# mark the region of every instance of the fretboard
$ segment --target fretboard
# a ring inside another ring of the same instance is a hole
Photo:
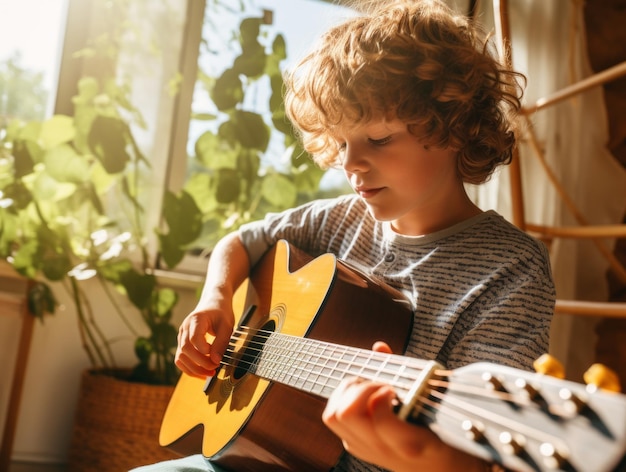
[[[260,350],[250,370],[260,377],[293,387],[323,397],[327,399],[343,379],[354,376],[382,382],[395,387],[400,397],[408,390],[419,377],[427,363],[423,360],[344,346],[306,338],[297,337],[276,333],[271,333]]]

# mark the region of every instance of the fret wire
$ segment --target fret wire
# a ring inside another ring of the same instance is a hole
[[[339,384],[346,376],[346,371],[340,368],[341,362],[337,357],[336,354],[340,347],[336,345],[326,345],[324,349],[326,363],[325,361],[327,380],[324,387],[327,392],[331,393],[336,389]],[[333,375],[333,372],[342,374],[337,377]],[[333,361],[330,364],[328,361],[329,359]]]
[[[313,393],[322,394],[324,383],[320,382],[322,371],[319,362],[322,356],[321,355],[324,351],[323,347],[318,344],[312,343],[304,343],[308,345],[306,352],[312,354],[307,357],[306,361],[308,368],[306,369],[308,373],[306,374],[307,381],[312,382],[312,386],[310,390]]]
[[[275,367],[277,359],[281,359],[276,352],[270,349],[263,349],[261,352],[261,359],[259,365],[257,369],[257,373],[273,379],[277,378],[276,377],[276,371]],[[268,341],[264,341],[264,345],[267,345]],[[278,378],[277,380],[282,380]]]
[[[305,356],[306,352],[305,350],[306,344],[302,343],[299,338],[287,338],[289,346],[284,352],[291,353],[298,358],[298,369],[294,373],[295,381],[295,385],[302,390],[309,391],[306,387],[306,382],[302,375],[302,372],[306,371],[306,367],[307,363]],[[284,357],[290,357],[289,355]]]
[[[317,349],[318,355],[316,359],[316,362],[319,367],[316,378],[318,388],[315,393],[328,397],[335,389],[338,385],[341,379],[333,377],[334,366],[331,366],[329,361],[333,361],[332,356],[328,355],[328,346],[323,344],[317,344]]]
[[[313,356],[307,356],[306,360],[307,368],[306,381],[310,383],[311,387],[309,391],[316,393],[321,394],[320,387],[320,381],[321,371],[319,368],[319,362],[322,356],[323,351],[322,346],[312,343],[305,343],[309,346],[306,352],[311,352]]]
[[[304,359],[304,363],[302,371],[304,375],[301,375],[302,381],[307,390],[316,393],[321,394],[320,386],[322,386],[328,381],[328,375],[324,373],[325,376],[324,383],[320,382],[320,378],[322,377],[323,370],[319,365],[320,360],[325,350],[322,345],[321,347],[319,344],[302,341],[301,344],[307,348],[300,350]]]
[[[306,366],[308,362],[306,358],[309,354],[310,350],[310,345],[301,342],[299,338],[289,338],[270,335],[266,342],[267,349],[272,355],[267,357],[267,365],[264,364],[263,373],[273,379],[292,385],[301,389],[308,390],[302,378],[302,372],[306,372]],[[284,353],[290,353],[291,355],[284,355]]]
[[[277,344],[280,344],[281,348],[280,353],[292,351],[296,354],[293,356],[286,356],[283,354],[279,356],[279,359],[291,358],[294,360],[290,364],[290,368],[288,372],[290,379],[297,379],[302,368],[302,359],[300,351],[297,348],[298,342],[297,338],[285,338],[273,336],[270,336],[270,339],[275,339]]]
[[[332,345],[321,344],[303,340],[302,344],[310,347],[312,346],[316,352],[316,356],[315,360],[309,358],[305,360],[305,364],[302,371],[303,386],[307,386],[307,381],[310,382],[311,372],[316,369],[322,359],[324,360],[324,365],[317,374],[311,390],[307,387],[307,390],[317,393],[322,394],[330,384],[330,392],[337,386],[342,377],[337,378],[333,376],[333,372],[341,372],[340,368],[341,364],[340,357],[336,354],[340,347]],[[323,376],[324,382],[319,381]],[[301,352],[305,352],[301,348]],[[319,387],[316,389],[313,387]]]
[[[274,372],[278,372],[278,378],[289,383],[291,383],[284,379],[289,379],[293,378],[294,374],[298,372],[300,368],[300,360],[298,357],[294,356],[287,358],[287,364],[281,363],[282,359],[286,358],[279,353],[286,348],[280,347],[289,341],[283,339],[270,336],[267,342],[270,346],[276,348],[276,359]]]

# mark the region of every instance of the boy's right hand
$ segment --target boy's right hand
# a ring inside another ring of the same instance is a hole
[[[234,325],[234,316],[230,302],[221,305],[217,304],[211,307],[203,308],[198,307],[184,319],[179,329],[178,338],[178,345],[175,358],[175,363],[180,370],[189,375],[197,377],[205,377],[214,375],[229,344]],[[212,336],[212,342],[207,339],[208,335]]]
[[[235,291],[248,275],[250,270],[250,263],[246,250],[241,241],[237,232],[233,232],[221,239],[213,249],[208,265],[206,279],[199,302],[194,310],[183,320],[178,332],[178,345],[175,357],[175,365],[188,375],[202,378],[214,375],[229,344],[235,322],[232,301]]]

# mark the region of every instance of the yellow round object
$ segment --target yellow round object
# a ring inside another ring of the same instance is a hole
[[[554,357],[547,353],[544,354],[534,361],[533,366],[536,372],[554,377],[561,379],[565,379],[565,370],[562,364]]]
[[[596,363],[591,366],[583,375],[583,378],[586,384],[590,385],[594,385],[602,389],[615,392],[621,392],[621,384],[618,376],[614,371],[602,364]]]

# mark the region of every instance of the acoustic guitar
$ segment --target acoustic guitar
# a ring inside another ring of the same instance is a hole
[[[598,472],[622,470],[626,448],[626,396],[545,375],[487,363],[475,363],[451,371],[434,362],[369,350],[376,340],[385,340],[395,352],[404,352],[411,331],[412,315],[410,305],[399,292],[370,278],[328,253],[314,259],[282,240],[265,255],[236,294],[233,302],[238,324],[217,374],[206,381],[183,374],[178,382],[162,421],[159,443],[183,455],[200,453],[228,471],[314,471],[331,470],[343,452],[341,442],[320,420],[327,399],[344,378],[354,376],[385,382],[393,386],[401,403],[397,413],[404,419],[429,428],[448,444],[518,471],[565,471]]]

